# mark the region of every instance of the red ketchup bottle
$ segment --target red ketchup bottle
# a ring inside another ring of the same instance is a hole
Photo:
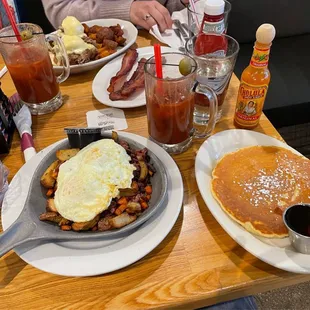
[[[225,32],[225,27],[224,14],[225,4],[224,0],[206,0],[204,10],[204,17],[201,26],[200,31],[198,35],[195,43],[195,47],[194,51],[197,56],[204,55],[225,56],[227,49],[227,43],[226,38],[219,36],[213,34],[221,34]]]

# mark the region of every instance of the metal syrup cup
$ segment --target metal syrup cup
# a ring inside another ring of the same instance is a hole
[[[288,230],[289,234],[289,238],[292,245],[297,251],[303,254],[306,254],[310,255],[310,236],[306,236],[297,232],[292,228],[290,226],[288,222],[287,217],[289,214],[289,210],[290,210],[295,207],[300,206],[306,207],[310,209],[310,204],[302,203],[300,204],[296,204],[289,207],[284,211],[283,216],[283,221]],[[309,220],[309,224],[310,226],[310,222]]]

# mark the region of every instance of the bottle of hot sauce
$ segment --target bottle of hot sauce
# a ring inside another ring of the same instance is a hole
[[[216,36],[213,34],[221,34],[225,32],[225,27],[224,14],[225,4],[224,0],[206,0],[204,8],[204,15],[198,36],[195,43],[195,53],[197,56],[206,55],[220,55],[224,56],[226,52],[227,48],[227,44],[226,39],[220,36]]]
[[[270,81],[270,72],[268,68],[268,64],[270,48],[276,32],[274,26],[270,24],[263,24],[257,29],[256,36],[256,40],[251,60],[249,66],[242,72],[239,90],[237,100],[234,121],[236,127],[247,129],[253,129],[258,125],[260,117],[262,113],[264,103]]]

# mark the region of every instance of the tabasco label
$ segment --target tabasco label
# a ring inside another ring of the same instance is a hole
[[[257,125],[259,121],[260,116],[261,116],[264,103],[268,88],[268,85],[263,85],[259,86],[248,84],[244,82],[241,82],[238,95],[235,114],[235,122],[243,127],[252,127]]]
[[[269,56],[270,52],[270,48],[264,48],[266,49],[257,48],[255,45],[254,50],[251,59],[250,64],[251,66],[259,68],[263,68],[268,66]]]

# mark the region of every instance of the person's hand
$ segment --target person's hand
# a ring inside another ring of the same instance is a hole
[[[144,28],[148,30],[156,24],[159,26],[159,31],[163,32],[167,29],[172,28],[172,20],[169,11],[162,5],[156,1],[134,1],[131,6],[130,11],[130,18],[131,22]]]

